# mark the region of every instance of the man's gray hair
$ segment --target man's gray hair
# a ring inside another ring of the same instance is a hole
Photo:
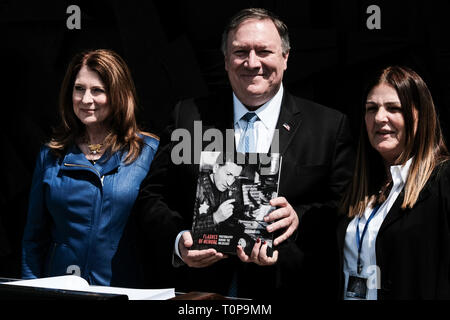
[[[225,57],[227,53],[227,44],[229,32],[234,30],[242,23],[247,20],[251,19],[255,19],[262,20],[269,19],[273,22],[276,27],[281,39],[282,45],[282,51],[284,56],[290,51],[290,45],[288,31],[287,27],[276,15],[265,9],[259,8],[248,8],[240,11],[235,15],[231,19],[225,28],[222,37],[221,49]]]

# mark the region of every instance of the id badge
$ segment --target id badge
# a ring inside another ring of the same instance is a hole
[[[348,283],[346,293],[346,297],[351,298],[363,299],[367,299],[367,294],[368,290],[367,285],[367,278],[362,277],[355,275],[349,275]]]

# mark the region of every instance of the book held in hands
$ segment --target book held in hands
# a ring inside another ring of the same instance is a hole
[[[273,235],[266,230],[268,223],[264,222],[264,217],[277,208],[270,206],[270,200],[278,196],[278,187],[281,164],[281,158],[278,153],[260,154],[255,153],[231,155],[213,151],[202,151],[200,159],[200,170],[198,179],[192,229],[193,249],[202,249],[213,248],[220,252],[231,254],[236,254],[236,249],[239,244],[249,256],[257,239],[267,242],[267,255],[272,257],[273,247]]]

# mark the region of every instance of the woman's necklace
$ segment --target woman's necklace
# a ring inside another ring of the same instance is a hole
[[[103,147],[103,143],[98,143],[100,144],[87,144],[87,146],[89,150],[90,154],[95,155],[100,152]]]
[[[89,138],[86,136],[84,139],[84,143],[87,148],[87,151],[86,158],[91,161],[97,161],[101,156],[103,151],[104,143],[105,142],[99,143],[92,144],[94,143],[89,143]]]

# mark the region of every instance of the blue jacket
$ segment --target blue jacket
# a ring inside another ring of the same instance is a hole
[[[137,196],[141,182],[146,175],[158,147],[159,141],[153,138],[144,136],[144,145],[139,157],[127,166],[122,161],[125,154],[117,152],[108,159],[105,154],[94,166],[86,158],[77,146],[72,146],[63,158],[56,158],[46,146],[42,148],[38,157],[31,188],[27,221],[24,232],[22,254],[22,277],[26,279],[41,277],[62,275],[75,272],[93,285],[138,286],[140,272],[136,254],[134,232],[128,232],[126,227],[129,219],[131,209]]]

